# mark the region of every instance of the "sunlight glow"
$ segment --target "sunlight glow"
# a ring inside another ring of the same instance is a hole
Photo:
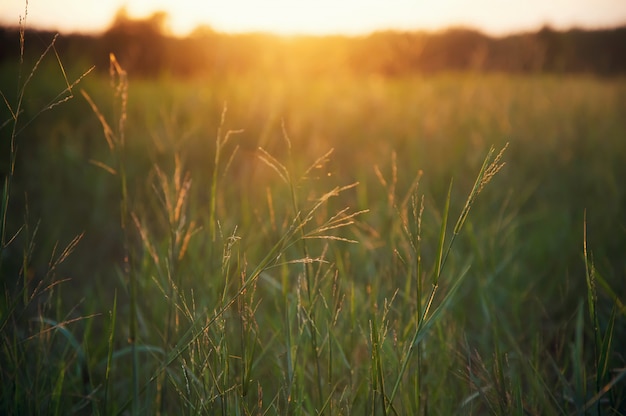
[[[170,27],[176,33],[185,33],[202,24],[207,24],[217,30],[231,32],[260,31],[287,34],[307,33],[312,34],[345,33],[349,34],[364,33],[383,27],[388,28],[403,26],[414,27],[420,22],[414,16],[420,15],[413,1],[393,1],[386,7],[380,7],[380,1],[364,0],[344,0],[340,2],[329,0],[308,1],[276,0],[253,1],[247,0],[234,0],[220,3],[197,0],[186,0],[185,8],[193,13],[184,12],[180,7],[180,1],[172,0],[151,1],[147,0],[137,0],[128,7],[131,14],[146,15],[155,7],[170,11]],[[397,9],[407,9],[410,11],[398,17]]]
[[[435,2],[423,0],[262,0],[117,0],[104,2],[95,0],[29,0],[28,22],[35,26],[65,31],[95,32],[105,29],[120,8],[125,7],[131,17],[146,17],[157,11],[165,11],[169,16],[168,26],[175,34],[184,35],[201,25],[223,32],[244,32],[259,31],[283,34],[363,34],[378,30],[394,29],[407,30],[436,30],[451,26],[464,26],[476,28],[492,35],[524,30],[535,30],[546,24],[563,29],[577,26],[590,28],[622,25],[626,23],[626,1],[622,0],[473,0],[443,0]],[[24,14],[24,0],[3,0],[0,4],[0,24],[16,24],[19,16]]]
[[[360,34],[377,30],[396,29],[414,30],[419,29],[434,30],[453,25],[478,27],[488,32],[501,33],[525,27],[535,29],[546,23],[556,26],[585,25],[586,20],[599,22],[612,18],[616,24],[626,22],[626,3],[622,0],[553,0],[546,2],[542,0],[530,1],[475,0],[470,2],[461,0],[444,0],[436,2],[421,0],[390,0],[383,2],[379,0],[265,0],[261,1],[253,0],[208,1],[198,0],[134,0],[128,3],[129,13],[144,16],[157,9],[169,11],[171,29],[178,34],[188,33],[200,24],[208,25],[217,30],[226,32],[267,31],[283,34],[327,34],[331,33]],[[587,11],[581,12],[584,5]]]

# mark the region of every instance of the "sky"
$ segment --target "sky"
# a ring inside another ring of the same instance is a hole
[[[131,17],[147,17],[159,9],[169,14],[168,27],[174,34],[183,36],[199,25],[206,25],[218,31],[234,33],[260,31],[289,35],[298,34],[339,34],[354,35],[389,29],[404,30],[439,30],[451,26],[462,26],[478,29],[488,34],[499,35],[523,31],[536,30],[545,25],[558,29],[580,28],[602,28],[626,25],[626,0],[28,0],[27,27],[56,30],[62,33],[77,32],[97,32],[106,29],[119,9],[124,6]],[[16,25],[24,14],[25,0],[0,0],[0,25]]]

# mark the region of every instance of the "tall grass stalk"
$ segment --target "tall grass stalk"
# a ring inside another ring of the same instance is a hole
[[[71,375],[88,379],[87,359],[83,348],[67,327],[76,322],[88,320],[94,315],[61,319],[60,300],[60,286],[65,280],[56,280],[56,270],[70,255],[80,240],[81,235],[74,238],[60,253],[56,253],[57,243],[51,255],[47,270],[35,277],[31,264],[39,231],[40,219],[31,229],[28,201],[28,195],[24,195],[24,205],[18,208],[24,213],[21,225],[19,219],[9,218],[12,205],[20,136],[31,123],[44,113],[74,98],[73,89],[93,68],[89,69],[71,83],[56,48],[57,35],[48,44],[24,79],[26,18],[28,14],[28,2],[23,13],[19,20],[19,57],[15,101],[11,100],[3,90],[0,95],[10,116],[0,127],[11,126],[8,138],[8,153],[1,156],[8,158],[8,168],[5,172],[0,202],[0,275],[5,297],[0,304],[0,339],[2,358],[0,412],[12,413],[17,412],[33,413],[39,410],[33,399],[49,398],[50,412],[58,414],[71,389],[77,388],[66,379],[66,368],[73,360],[78,360],[78,372]],[[55,96],[28,118],[24,120],[24,105],[33,80],[38,75],[42,62],[53,52],[57,67],[62,74],[65,85]],[[51,347],[58,332],[67,347],[52,357]],[[21,250],[21,263],[18,271],[4,265],[4,260],[17,256]],[[32,357],[32,351],[44,351],[46,356]],[[88,396],[94,388],[88,382],[84,387]],[[55,299],[58,307],[53,311],[52,306]],[[36,308],[37,318],[31,317]],[[43,299],[46,294],[48,299],[36,305]],[[17,229],[10,229],[11,225],[17,225]]]
[[[422,232],[421,228],[424,205],[424,200],[423,195],[419,203],[417,193],[417,182],[414,193],[411,199],[412,215],[415,225],[415,233],[411,232],[407,224],[404,228],[405,233],[408,237],[413,253],[415,274],[409,278],[414,278],[416,282],[416,299],[420,300],[423,296],[422,261],[421,260],[421,236]],[[422,406],[422,374],[423,370],[422,351],[422,344],[418,343],[416,352],[417,358],[417,370],[415,373],[415,394],[414,398],[417,407],[416,411],[419,411]],[[421,300],[417,303],[415,319],[418,320],[423,313]],[[427,411],[426,403],[424,405],[425,411]],[[417,179],[421,176],[421,172]]]
[[[137,277],[134,268],[135,254],[130,241],[130,231],[129,226],[132,220],[132,215],[129,198],[127,169],[128,159],[126,144],[126,132],[128,89],[128,77],[126,72],[119,64],[114,54],[110,54],[110,65],[109,72],[114,88],[115,96],[119,103],[119,115],[113,128],[104,115],[86,91],[82,90],[82,94],[89,104],[101,124],[109,149],[115,158],[115,168],[98,161],[96,164],[103,167],[107,172],[115,174],[118,178],[120,189],[120,222],[124,237],[124,268],[123,272],[128,281],[129,288],[130,306],[129,341],[132,353],[132,413],[135,415],[139,413],[139,360],[137,346],[138,338],[137,321],[138,317],[137,294]]]
[[[419,315],[414,334],[405,351],[402,358],[400,368],[386,406],[387,411],[392,409],[394,399],[398,391],[414,350],[419,344],[427,332],[450,301],[459,287],[469,268],[469,264],[454,280],[451,287],[442,300],[439,306],[430,315],[430,310],[439,286],[439,280],[442,275],[449,254],[456,237],[460,232],[477,197],[487,184],[505,164],[499,162],[507,146],[505,146],[492,161],[494,147],[490,149],[477,176],[473,187],[468,197],[454,228],[452,236],[444,253],[448,212],[450,205],[452,186],[451,182],[446,199],[443,212],[435,263],[435,272],[432,278],[432,287],[421,315]]]
[[[153,188],[160,201],[162,216],[166,219],[167,232],[165,253],[158,252],[152,241],[157,239],[150,235],[150,231],[133,211],[132,218],[139,233],[145,249],[153,262],[159,276],[156,280],[167,302],[167,309],[163,331],[162,347],[164,352],[169,349],[172,337],[176,336],[180,328],[181,315],[188,307],[182,298],[183,278],[184,273],[180,269],[180,265],[186,254],[192,236],[199,230],[194,221],[188,221],[187,210],[189,193],[192,182],[188,172],[184,174],[180,156],[174,155],[174,171],[171,179],[159,167],[155,166],[157,181]],[[161,409],[165,390],[165,380],[164,375],[157,382],[157,409]]]
[[[592,255],[587,246],[587,214],[585,210],[583,224],[583,254],[585,266],[585,273],[587,292],[587,307],[593,334],[593,344],[594,375],[595,383],[593,396],[587,400],[586,390],[577,393],[582,394],[581,399],[586,399],[585,403],[578,403],[580,411],[586,411],[594,407],[597,414],[602,414],[602,404],[601,400],[605,394],[609,393],[615,384],[626,375],[626,369],[618,370],[616,376],[610,379],[609,370],[614,341],[615,322],[620,299],[614,296],[613,290],[609,290],[609,294],[613,295],[614,303],[607,324],[602,332],[598,310],[598,303],[597,284],[598,280],[604,281],[596,269]],[[578,369],[579,365],[574,365],[577,372],[577,377],[583,377],[582,371]],[[581,356],[579,363],[584,363]],[[582,348],[577,345],[577,350]],[[584,383],[584,378],[579,379]],[[579,390],[584,387],[578,386]]]
[[[115,333],[117,314],[117,290],[114,296],[112,308],[110,312],[110,325],[107,349],[106,367],[104,379],[104,383],[103,402],[102,407],[104,415],[110,414],[109,403],[110,395],[109,390],[111,382],[111,369],[113,358]]]
[[[302,266],[306,284],[305,291],[307,298],[307,303],[305,311],[307,319],[310,336],[311,348],[313,355],[315,364],[317,385],[318,401],[320,406],[323,401],[323,393],[321,367],[319,355],[317,335],[317,329],[314,324],[313,316],[314,312],[313,307],[314,307],[313,294],[315,288],[312,287],[312,263],[303,263]],[[292,179],[294,171],[294,163],[291,142],[283,121],[282,127],[284,139],[287,145],[288,157],[290,169],[282,168],[285,173],[287,182],[290,189],[291,201],[295,217],[299,223],[302,255],[305,260],[310,258],[304,230],[302,226],[302,219],[300,216],[300,210],[298,200],[295,189],[296,185]]]
[[[318,337],[319,328],[315,325],[316,305],[318,301],[318,279],[321,268],[315,273],[313,267],[315,263],[320,264],[325,262],[323,257],[311,257],[306,240],[313,239],[334,240],[354,243],[354,241],[340,237],[329,235],[330,231],[351,225],[355,217],[367,211],[361,211],[350,213],[346,209],[342,210],[312,231],[306,232],[306,225],[313,220],[313,214],[330,198],[358,185],[357,183],[342,187],[337,187],[320,198],[309,212],[304,216],[296,190],[302,181],[306,180],[311,171],[327,163],[333,151],[332,149],[313,162],[304,172],[301,176],[297,176],[292,149],[291,141],[283,123],[282,130],[287,149],[288,167],[260,147],[260,159],[279,175],[283,182],[288,186],[294,218],[292,226],[296,232],[294,243],[298,244],[302,257],[301,261],[304,286],[305,304],[299,296],[298,306],[301,310],[305,321],[314,362],[318,410],[326,407],[328,400],[324,399],[322,367]],[[289,392],[295,380],[296,373],[292,373],[289,379]],[[290,353],[288,357],[288,367],[292,369],[293,357]],[[288,335],[288,345],[291,339]],[[300,350],[296,345],[296,351]]]
[[[227,109],[227,105],[224,105],[217,133],[215,144],[215,153],[213,167],[213,172],[211,181],[209,215],[209,222],[211,241],[215,244],[217,233],[217,203],[218,197],[219,171],[222,160],[222,153],[226,145],[229,141],[232,135],[243,132],[243,130],[229,130],[225,132],[224,131]],[[238,147],[235,147],[228,160],[224,171],[227,171],[228,167],[237,153]]]
[[[42,114],[68,101],[74,97],[73,88],[96,67],[93,66],[72,82],[69,81],[64,67],[55,46],[58,35],[56,35],[41,54],[24,81],[22,83],[22,73],[24,62],[25,32],[26,20],[28,13],[28,5],[26,2],[24,16],[20,16],[19,25],[20,50],[18,72],[16,84],[17,88],[16,102],[12,104],[4,92],[0,90],[0,95],[11,115],[2,125],[3,128],[7,123],[11,123],[11,132],[9,138],[9,169],[4,181],[2,196],[0,203],[0,268],[2,264],[3,258],[2,253],[17,236],[21,229],[12,236],[7,236],[8,212],[18,152],[18,144],[17,140],[20,133],[29,125]],[[65,88],[61,91],[27,121],[20,123],[23,110],[24,99],[30,83],[35,76],[40,65],[44,59],[51,51],[54,53],[56,61],[65,81]]]

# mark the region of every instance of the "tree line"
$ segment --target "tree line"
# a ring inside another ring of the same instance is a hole
[[[207,27],[199,27],[187,37],[181,38],[170,35],[166,28],[167,15],[161,11],[143,19],[133,19],[121,11],[104,33],[98,35],[64,34],[57,39],[55,47],[66,62],[89,62],[102,71],[108,70],[109,53],[114,53],[131,75],[142,77],[168,76],[185,77],[256,72],[287,76],[312,76],[322,74],[376,74],[386,76],[401,76],[414,73],[431,73],[443,71],[467,71],[521,73],[582,73],[606,76],[626,74],[626,26],[611,29],[558,31],[546,26],[535,32],[522,33],[501,37],[491,37],[473,29],[453,28],[439,32],[410,32],[386,31],[358,37],[336,36],[309,36],[283,37],[264,33],[234,34],[218,33]],[[0,27],[0,62],[15,60],[19,57],[20,33],[16,27]],[[53,32],[26,30],[25,37],[30,48],[26,52],[36,57],[54,36]]]

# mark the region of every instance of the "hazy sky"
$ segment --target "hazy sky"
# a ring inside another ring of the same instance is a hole
[[[236,32],[255,31],[271,31],[285,34],[302,33],[324,34],[329,33],[357,34],[384,29],[439,29],[450,25],[475,27],[491,34],[499,34],[527,30],[535,30],[545,24],[562,30],[576,26],[586,28],[609,27],[626,24],[626,0],[246,0],[29,0],[27,26],[66,31],[94,32],[105,29],[119,8],[125,6],[131,16],[146,17],[156,10],[166,11],[169,15],[168,25],[176,34],[185,34],[201,23],[220,31]],[[24,11],[24,0],[0,0],[0,24],[17,24]]]

